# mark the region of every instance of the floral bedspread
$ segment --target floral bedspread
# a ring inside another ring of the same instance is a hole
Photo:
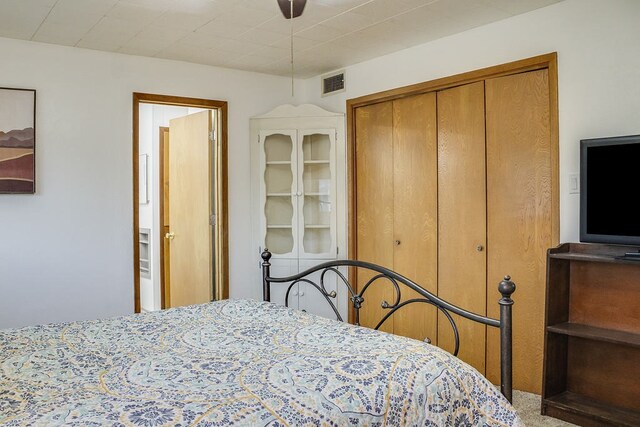
[[[215,426],[241,425],[270,426],[426,425],[431,426],[476,425],[522,425],[513,408],[492,384],[476,371],[440,349],[421,342],[346,324],[268,303],[245,300],[228,300],[219,302],[105,320],[77,322],[0,331],[0,426],[57,425],[100,426],[104,425],[153,427],[198,425]]]

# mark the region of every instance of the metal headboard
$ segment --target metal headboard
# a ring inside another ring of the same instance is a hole
[[[350,260],[334,260],[319,264],[303,272],[286,277],[272,277],[270,271],[272,254],[266,248],[262,253],[263,299],[271,302],[271,283],[289,283],[285,297],[287,307],[290,293],[295,284],[306,283],[313,287],[322,295],[334,312],[337,320],[343,321],[334,301],[337,295],[335,291],[328,292],[325,286],[325,275],[331,271],[348,290],[355,315],[355,324],[359,326],[359,311],[365,301],[364,295],[373,284],[383,280],[390,282],[395,290],[395,299],[392,304],[383,300],[380,305],[388,311],[373,329],[377,330],[391,316],[401,308],[414,303],[425,303],[433,306],[445,315],[453,329],[455,341],[454,356],[457,356],[459,348],[459,335],[457,326],[451,314],[456,314],[464,318],[499,329],[500,337],[501,393],[512,403],[512,306],[515,302],[510,298],[517,287],[507,275],[498,285],[498,290],[502,296],[498,302],[500,306],[500,319],[491,318],[462,309],[438,297],[411,280],[387,268],[369,262]],[[359,294],[344,275],[339,271],[339,267],[353,267],[372,271],[376,273],[362,287]],[[421,297],[401,301],[401,284],[418,293]],[[319,283],[313,282],[308,276],[321,270]]]

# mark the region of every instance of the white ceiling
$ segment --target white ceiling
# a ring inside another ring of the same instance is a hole
[[[290,75],[291,22],[282,16],[276,0],[0,0],[0,37],[20,39],[143,56],[156,57],[282,75]],[[293,20],[295,76],[303,78],[316,75],[552,4],[562,0],[308,0],[303,16]]]

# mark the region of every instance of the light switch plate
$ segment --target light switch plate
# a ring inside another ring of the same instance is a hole
[[[579,194],[580,192],[580,174],[578,173],[572,173],[574,174],[569,174],[569,194]]]

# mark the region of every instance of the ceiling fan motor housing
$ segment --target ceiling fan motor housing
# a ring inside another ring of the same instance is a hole
[[[277,0],[282,13],[286,19],[291,19],[291,3],[293,3],[293,18],[299,17],[302,14],[306,4],[306,0]]]

